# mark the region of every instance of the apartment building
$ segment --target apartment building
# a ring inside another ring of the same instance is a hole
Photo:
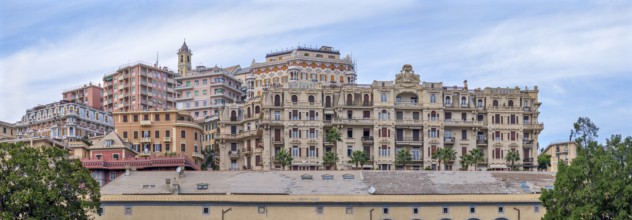
[[[363,151],[370,159],[363,169],[393,170],[405,168],[395,164],[395,154],[401,150],[408,150],[412,155],[412,160],[405,169],[423,169],[456,170],[461,169],[459,161],[462,156],[474,149],[483,149],[485,160],[469,169],[486,170],[507,170],[509,165],[505,158],[509,151],[517,152],[521,159],[518,163],[525,169],[534,169],[536,163],[538,136],[544,125],[538,121],[540,103],[538,99],[538,88],[468,88],[467,81],[461,86],[445,86],[440,82],[422,82],[410,65],[405,65],[394,81],[375,81],[368,85],[323,81],[315,81],[303,78],[285,83],[273,83],[262,89],[263,93],[242,103],[227,104],[220,117],[218,142],[220,150],[220,170],[269,170],[282,168],[273,157],[282,149],[286,149],[294,159],[289,169],[296,170],[324,170],[323,157],[325,152],[334,152],[339,156],[336,169],[353,169],[354,165],[348,163],[353,151]],[[431,156],[440,148],[452,148],[457,156],[455,160],[440,163]],[[341,133],[342,141],[330,142],[324,139],[326,132],[335,127]],[[300,74],[308,68],[298,68]]]
[[[62,94],[62,99],[72,102],[83,104],[89,107],[94,109],[103,110],[103,89],[100,84],[96,85],[91,82],[80,86],[64,90]]]
[[[551,155],[551,166],[547,168],[547,171],[552,172],[557,172],[559,164],[563,163],[569,165],[573,159],[577,157],[577,143],[573,141],[566,142],[558,142],[549,144],[540,154],[546,154]]]
[[[0,121],[0,140],[11,139],[15,138],[15,126],[14,124],[2,121]]]
[[[208,116],[217,115],[221,107],[228,103],[233,103],[242,100],[243,92],[241,89],[241,82],[233,76],[233,73],[229,72],[225,69],[217,67],[210,67],[198,66],[193,70],[189,71],[186,76],[182,76],[175,78],[178,84],[175,88],[177,93],[176,104],[177,109],[189,111],[196,120],[201,120]]]
[[[62,101],[37,106],[27,110],[25,115],[15,124],[16,134],[16,138],[21,139],[26,138],[43,137],[61,141],[66,143],[70,141],[80,140],[84,137],[102,136],[108,133],[114,129],[114,123],[111,113],[92,108],[82,104],[62,100]]]
[[[122,137],[123,141],[131,143],[131,149],[137,152],[139,157],[146,157],[172,155],[182,155],[194,162],[194,166],[200,166],[204,158],[201,153],[204,130],[186,111],[166,110],[152,110],[150,111],[141,111],[119,112],[113,113],[115,124],[116,133]]]
[[[133,172],[120,178],[101,189],[101,215],[94,214],[95,219],[123,219],[127,218],[144,219],[272,219],[276,220],[295,219],[315,220],[322,219],[413,219],[505,220],[512,219],[530,220],[541,219],[547,211],[539,200],[541,188],[553,187],[555,176],[550,173],[536,172],[470,172],[448,171],[437,172],[417,171],[281,171],[259,172],[246,171],[226,172],[190,172],[178,173],[172,172]]]
[[[292,49],[279,51],[266,54],[265,61],[261,62],[257,62],[253,61],[249,67],[239,70],[235,74],[240,81],[245,83],[246,91],[246,95],[247,99],[263,95],[263,89],[274,84],[285,83],[292,81],[310,81],[321,82],[344,83],[355,83],[356,79],[355,65],[350,55],[340,58],[340,52],[329,46],[322,46],[318,48],[300,46]]]
[[[175,108],[175,77],[179,75],[171,71],[164,67],[159,67],[157,64],[153,65],[138,62],[119,67],[119,69],[103,77],[104,98],[103,107],[108,112],[148,110],[152,108],[171,109]]]

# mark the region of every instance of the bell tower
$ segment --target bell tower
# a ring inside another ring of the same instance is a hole
[[[191,69],[191,58],[192,54],[191,51],[186,44],[185,40],[183,44],[181,47],[178,51],[177,56],[178,54],[178,73],[182,76],[186,76]]]

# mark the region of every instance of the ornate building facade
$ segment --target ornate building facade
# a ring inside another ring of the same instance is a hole
[[[102,136],[113,130],[114,124],[111,113],[91,108],[84,105],[63,100],[45,105],[40,105],[28,110],[21,120],[15,124],[16,134],[16,138],[20,139],[24,138],[43,137],[57,140],[61,140],[65,142],[78,140],[84,137]]]
[[[370,86],[335,80],[314,80],[306,67],[297,66],[296,74],[309,76],[269,82],[260,88],[262,92],[250,93],[251,98],[242,104],[228,104],[220,116],[218,142],[220,150],[220,170],[271,170],[280,168],[273,157],[282,149],[286,149],[293,156],[293,162],[288,168],[294,170],[323,170],[323,155],[327,152],[335,152],[339,159],[336,165],[336,169],[353,169],[353,165],[348,163],[353,151],[363,151],[371,160],[362,168],[388,170],[405,168],[395,164],[395,154],[401,150],[408,150],[412,156],[412,161],[406,165],[407,169],[429,169],[456,170],[461,168],[458,162],[461,156],[474,149],[483,149],[485,160],[473,169],[484,170],[509,168],[505,157],[509,151],[516,151],[522,159],[518,162],[524,169],[534,169],[538,146],[538,136],[544,125],[538,121],[540,103],[538,99],[538,89],[502,88],[468,88],[467,81],[461,86],[445,86],[440,82],[422,82],[410,65],[405,65],[394,81],[374,81]],[[431,156],[440,148],[452,148],[457,156],[455,160],[440,163]],[[341,132],[342,141],[329,142],[323,137],[332,127]],[[353,77],[350,82],[355,82],[355,74],[350,66],[345,73]],[[258,89],[257,82],[252,88]]]

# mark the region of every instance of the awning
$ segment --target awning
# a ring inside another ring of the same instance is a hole
[[[490,169],[508,169],[507,165],[503,164],[491,164],[490,167]]]

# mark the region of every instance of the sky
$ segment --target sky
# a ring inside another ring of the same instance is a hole
[[[100,83],[104,74],[110,73],[120,66],[137,61],[156,62],[175,70],[177,65],[176,53],[185,38],[192,52],[194,65],[218,66],[249,65],[253,59],[263,61],[266,53],[298,46],[332,46],[343,54],[350,54],[356,60],[359,83],[370,83],[374,80],[392,80],[404,64],[411,64],[423,81],[442,82],[446,85],[461,85],[467,79],[470,88],[485,87],[538,87],[541,105],[539,121],[546,125],[540,136],[540,148],[552,142],[568,140],[572,124],[581,116],[589,117],[600,129],[598,138],[602,142],[613,134],[632,135],[632,20],[632,1],[410,1],[406,0],[368,1],[321,0],[317,1],[40,1],[2,1],[0,9],[0,121],[17,122],[28,108],[61,100],[61,91],[90,82]]]

